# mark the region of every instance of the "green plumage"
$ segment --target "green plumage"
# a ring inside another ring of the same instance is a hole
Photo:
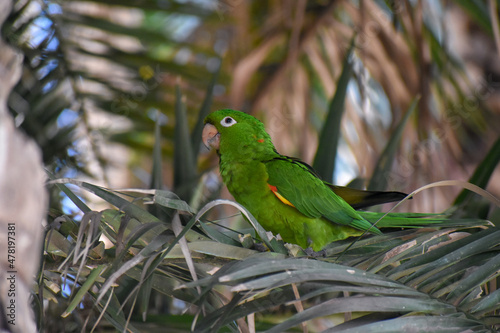
[[[238,111],[226,109],[213,112],[205,118],[204,143],[216,147],[220,160],[220,173],[224,182],[235,199],[252,213],[265,229],[280,235],[285,242],[297,244],[303,248],[312,247],[314,251],[320,251],[327,243],[353,236],[359,236],[368,230],[371,234],[381,234],[380,230],[372,225],[382,214],[356,211],[352,206],[335,192],[347,198],[351,204],[360,207],[364,205],[364,198],[370,204],[374,204],[402,199],[404,194],[396,192],[368,192],[333,186],[321,180],[308,165],[296,159],[280,155],[276,150],[262,123],[254,117]],[[379,227],[396,226],[400,227],[419,225],[401,215],[392,215],[377,223]]]

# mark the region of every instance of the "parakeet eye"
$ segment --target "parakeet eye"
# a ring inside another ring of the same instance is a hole
[[[225,118],[221,120],[221,125],[225,127],[229,127],[237,123],[234,119],[228,116],[226,117]]]

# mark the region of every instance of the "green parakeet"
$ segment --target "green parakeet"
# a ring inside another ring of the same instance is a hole
[[[357,208],[401,199],[406,195],[398,192],[375,192],[356,190],[332,185],[320,179],[309,165],[297,159],[278,154],[262,123],[252,116],[239,111],[224,109],[211,113],[206,117],[202,138],[205,145],[216,149],[220,159],[220,175],[235,200],[248,209],[265,229],[281,236],[285,242],[297,244],[305,249],[311,246],[314,251],[320,251],[326,244],[353,236],[358,236],[367,231],[373,234],[381,234],[380,230],[372,224],[382,215],[378,213],[356,211],[353,207]],[[401,215],[394,214],[378,222],[377,227],[400,227],[417,225],[422,222],[413,223]]]

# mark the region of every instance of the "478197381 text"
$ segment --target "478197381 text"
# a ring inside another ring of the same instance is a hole
[[[16,325],[16,276],[17,272],[16,267],[16,228],[15,223],[8,223],[7,230],[7,254],[8,266],[7,277],[8,285],[7,296],[9,300],[7,304],[6,309],[7,322],[12,325]]]

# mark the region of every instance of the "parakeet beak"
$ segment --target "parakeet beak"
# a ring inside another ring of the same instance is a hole
[[[209,148],[211,147],[217,150],[219,150],[220,138],[220,134],[217,130],[215,126],[209,123],[207,123],[204,127],[202,134],[202,140],[206,147]]]

